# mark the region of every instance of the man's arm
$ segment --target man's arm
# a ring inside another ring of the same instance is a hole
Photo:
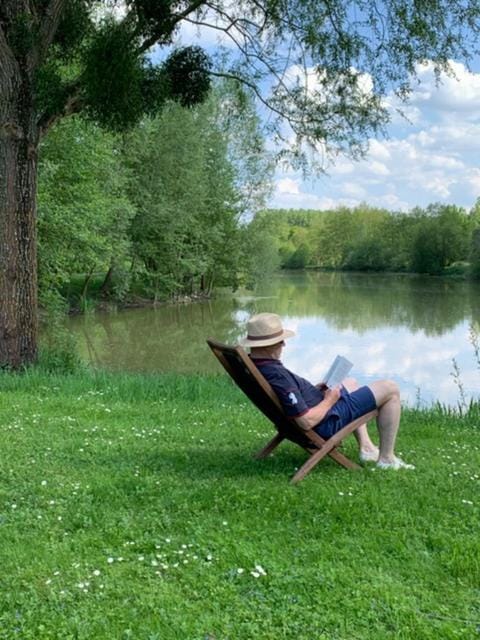
[[[332,389],[327,388],[324,395],[324,399],[318,404],[311,408],[304,414],[295,418],[295,422],[304,430],[308,430],[314,427],[322,420],[333,405],[337,402],[340,397],[340,387],[336,387]]]

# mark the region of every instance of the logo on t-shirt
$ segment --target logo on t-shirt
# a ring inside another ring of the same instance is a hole
[[[290,392],[288,395],[288,397],[290,401],[291,404],[294,405],[298,404],[298,400],[296,396],[293,392]]]

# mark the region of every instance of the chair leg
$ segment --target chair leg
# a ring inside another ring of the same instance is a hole
[[[267,445],[255,454],[253,458],[260,459],[267,457],[286,437],[280,434],[277,434]]]
[[[291,479],[291,483],[295,484],[301,481],[318,462],[323,459],[328,452],[322,448],[311,456],[298,470]]]
[[[351,460],[341,453],[338,449],[333,449],[329,454],[332,459],[339,464],[344,467],[352,470],[357,470],[361,469],[361,466]]]
[[[328,440],[325,445],[311,456],[294,475],[291,480],[292,485],[301,481],[317,463],[321,461],[326,455],[330,455],[337,463],[345,467],[354,470],[362,468],[335,449],[333,446],[329,446]]]
[[[339,464],[349,469],[356,470],[361,468],[358,464],[354,463],[336,449],[341,443],[344,438],[355,430],[361,424],[378,415],[378,411],[374,411],[358,418],[347,425],[328,440],[324,440],[315,434],[311,434],[314,443],[318,443],[320,447],[318,451],[313,453],[310,457],[294,475],[291,480],[291,483],[295,484],[303,479],[308,472],[322,459],[328,454]]]

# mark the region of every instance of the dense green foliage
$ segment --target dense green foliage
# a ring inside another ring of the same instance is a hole
[[[96,126],[79,118],[73,118],[58,124],[45,140],[42,149],[39,189],[39,274],[41,295],[44,304],[60,292],[75,274],[83,274],[87,278],[96,271],[106,270],[114,258],[121,263],[129,254],[128,226],[135,211],[127,195],[128,180],[121,154],[120,140]]]
[[[400,449],[418,468],[413,472],[349,472],[330,461],[323,462],[297,487],[287,481],[305,457],[299,448],[284,443],[273,457],[258,462],[251,457],[273,433],[270,425],[225,378],[102,375],[50,376],[31,371],[22,376],[2,375],[0,405],[2,500],[0,547],[3,586],[0,607],[0,637],[30,640],[192,639],[197,638],[324,640],[412,640],[470,640],[476,634],[480,569],[478,484],[479,480],[478,411],[461,418],[436,412],[406,411],[400,433]],[[345,443],[347,455],[356,456],[353,437]]]
[[[60,19],[57,26],[49,12],[39,11],[39,15],[17,14],[9,7],[6,11],[6,23],[23,20],[31,40],[27,46],[26,56],[37,46],[44,44],[41,40],[42,33],[37,32],[35,22],[43,18],[46,28],[54,30],[54,38],[36,70],[34,87],[37,111],[42,114],[40,124],[46,127],[66,113],[84,112],[97,122],[113,130],[123,130],[137,123],[145,114],[158,112],[169,98],[189,107],[200,102],[207,96],[210,85],[210,61],[201,48],[185,47],[176,50],[160,65],[153,67],[147,53],[148,49],[158,41],[165,43],[170,42],[175,28],[175,20],[153,16],[150,22],[145,20],[140,2],[132,1],[128,17],[120,21],[112,12],[112,8],[89,0],[72,0],[59,9]],[[171,18],[170,12],[176,8],[169,3],[164,6],[165,15]],[[31,7],[32,14],[39,10]]]
[[[131,197],[137,212],[132,224],[131,232],[134,254],[141,263],[139,270],[149,290],[157,297],[181,293],[192,293],[204,289],[210,290],[215,276],[218,282],[225,283],[235,278],[238,267],[238,218],[240,214],[238,198],[233,179],[233,166],[227,161],[226,144],[219,131],[208,122],[203,127],[200,113],[194,119],[190,112],[173,107],[165,111],[158,120],[149,123],[134,133],[126,143],[125,152],[131,171]]]
[[[242,214],[261,205],[269,183],[270,170],[251,102],[246,100],[233,118],[231,112],[235,103],[226,86],[221,86],[199,108],[187,109],[173,103],[166,105],[161,115],[144,120],[127,135],[120,136],[107,132],[78,116],[59,123],[46,138],[42,147],[39,183],[39,264],[41,299],[44,305],[50,306],[68,291],[68,286],[79,274],[82,279],[76,302],[84,302],[95,278],[101,278],[100,294],[114,300],[137,294],[154,299],[166,299],[185,294],[209,293],[214,285],[236,286],[240,278],[250,280],[255,268],[250,259],[250,240],[253,231],[241,225]],[[237,142],[236,133],[243,122],[242,142]]]
[[[454,272],[457,264],[459,273],[464,273],[466,262],[471,261],[470,273],[474,277],[478,277],[479,252],[478,247],[478,232],[480,225],[478,214],[478,204],[469,212],[453,205],[434,204],[424,209],[416,208],[408,213],[397,213],[362,205],[354,209],[341,208],[330,211],[267,210],[258,214],[256,223],[268,228],[271,239],[276,246],[282,267],[291,269],[311,267],[332,269],[368,271],[410,271],[419,273],[436,274]]]

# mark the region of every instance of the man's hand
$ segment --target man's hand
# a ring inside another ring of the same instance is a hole
[[[308,430],[312,428],[321,421],[332,406],[337,402],[341,395],[340,391],[341,387],[339,386],[333,388],[326,388],[324,395],[324,399],[318,404],[310,409],[303,415],[295,418],[296,423],[303,429]]]
[[[329,402],[330,406],[333,406],[339,399],[341,395],[340,391],[341,387],[337,386],[338,387],[330,388],[326,388],[324,396],[324,400],[326,400]]]

